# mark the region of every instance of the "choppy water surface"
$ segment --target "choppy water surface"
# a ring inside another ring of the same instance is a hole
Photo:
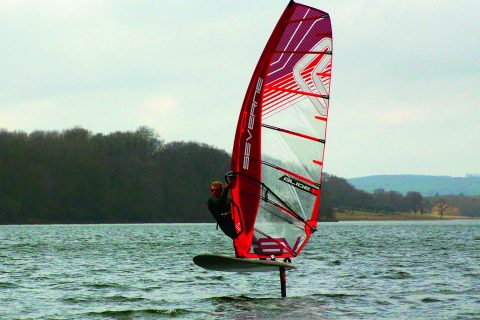
[[[213,272],[200,269],[193,264],[192,257],[199,253],[212,252],[222,254],[232,254],[231,243],[212,224],[28,226],[0,226],[0,319],[151,319],[176,317],[182,319],[376,319],[480,319],[480,221],[431,221],[426,222],[346,222],[321,224],[312,241],[294,262],[298,266],[297,270],[287,272],[287,299],[280,298],[278,273],[258,274]]]

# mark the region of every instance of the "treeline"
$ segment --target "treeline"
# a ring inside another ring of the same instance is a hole
[[[212,178],[221,179],[228,168],[230,157],[226,152],[207,145],[190,142],[174,142],[166,144],[153,130],[143,127],[133,132],[118,132],[106,135],[92,133],[79,127],[61,132],[48,132],[38,131],[30,133],[0,131],[0,223],[94,223],[177,222],[191,222],[212,221],[205,206],[209,193],[209,184]]]
[[[212,180],[222,180],[230,165],[230,155],[226,152],[208,145],[191,142],[176,142],[166,143],[151,129],[142,127],[134,132],[119,132],[108,134],[94,134],[82,128],[76,128],[60,132],[54,131],[36,131],[31,133],[0,131],[0,224],[49,223],[126,223],[149,222],[213,222],[205,204],[209,194],[209,185]],[[463,215],[480,215],[480,197],[451,196],[440,199],[422,197],[418,192],[409,192],[404,196],[398,192],[378,190],[372,194],[356,189],[344,179],[325,174],[322,189],[321,218],[334,219],[334,210],[360,210],[385,212],[406,211],[424,212],[431,209],[437,199],[459,207]]]
[[[480,216],[480,196],[449,195],[443,196],[425,197],[417,191],[410,191],[405,194],[395,191],[387,191],[383,189],[378,189],[371,193],[357,189],[342,178],[327,174],[323,176],[322,205],[327,212],[332,212],[334,209],[340,211],[351,211],[356,210],[387,213],[402,212],[424,213],[431,212],[434,207],[439,206],[444,209],[448,206],[457,209],[458,213],[467,216]]]

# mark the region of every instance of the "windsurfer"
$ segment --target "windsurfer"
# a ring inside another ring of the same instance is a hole
[[[237,237],[237,233],[236,233],[230,210],[231,199],[227,196],[230,188],[230,184],[223,184],[218,181],[212,182],[210,187],[211,195],[207,203],[208,208],[211,213],[217,222],[217,226],[220,226],[221,230],[228,236],[233,239]]]

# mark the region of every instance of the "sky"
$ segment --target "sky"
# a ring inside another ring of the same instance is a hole
[[[96,133],[136,130],[140,126],[152,127],[164,141],[195,141],[208,144],[231,152],[237,119],[246,89],[260,54],[287,2],[282,0],[243,1],[211,0],[106,0],[100,1],[28,0],[0,0],[0,127],[10,131],[63,130],[78,126]],[[326,172],[346,178],[384,174],[412,174],[461,176],[480,172],[480,1],[472,0],[405,1],[351,0],[299,1],[330,13],[333,29],[333,64],[327,140],[324,163]]]

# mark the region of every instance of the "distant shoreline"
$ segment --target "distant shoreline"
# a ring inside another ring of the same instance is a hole
[[[405,212],[385,213],[369,212],[361,211],[355,211],[351,212],[335,212],[335,215],[338,221],[393,221],[422,220],[472,220],[479,219],[478,217],[460,216],[445,216],[444,215],[442,219],[439,215],[433,215],[429,213],[423,213],[425,214]]]
[[[337,219],[322,219],[317,222],[322,223],[329,222],[327,223],[346,221],[424,221],[461,220],[480,220],[480,217],[458,216],[447,216],[442,219],[440,217],[429,214],[425,214],[399,213],[385,214],[379,213],[358,212],[354,213],[337,213]],[[211,221],[207,221],[203,222],[62,222],[52,222],[8,223],[0,223],[0,226],[71,226],[94,225],[147,225],[160,224],[164,225],[173,224],[208,224],[215,225],[215,223]]]
[[[334,217],[327,219],[321,219],[317,222],[325,222],[356,221],[415,221],[450,220],[480,220],[480,217],[460,216],[445,215],[442,219],[439,215],[428,213],[421,214],[421,213],[404,212],[382,213],[377,212],[357,211],[344,212],[334,211]],[[180,221],[173,222],[173,221],[112,221],[71,221],[65,222],[31,221],[24,223],[0,223],[0,226],[13,225],[47,225],[109,225],[126,225],[149,224],[180,224],[203,223],[207,223],[214,224],[213,219],[206,221],[198,221],[194,222]]]

